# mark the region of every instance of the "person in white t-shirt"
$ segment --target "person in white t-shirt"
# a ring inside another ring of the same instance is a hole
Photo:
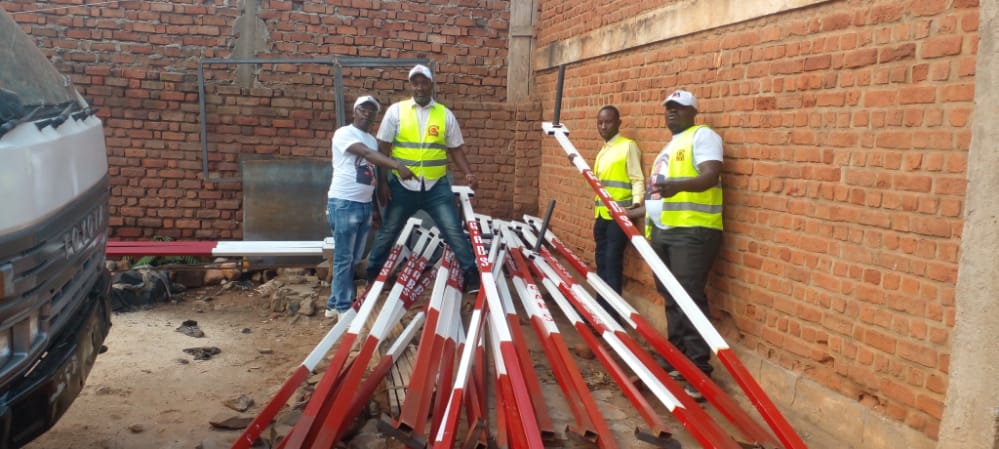
[[[360,96],[354,103],[352,124],[344,126],[336,130],[332,139],[332,159],[333,173],[328,193],[327,216],[334,239],[334,253],[331,294],[326,304],[325,317],[337,319],[352,306],[356,293],[353,282],[355,267],[362,259],[368,233],[372,224],[373,198],[377,180],[374,165],[397,170],[401,178],[410,179],[414,174],[405,166],[380,153],[377,149],[377,141],[369,132],[381,106],[373,96]]]
[[[709,274],[722,242],[722,190],[720,177],[723,166],[723,148],[721,136],[705,125],[695,125],[694,119],[698,112],[697,99],[689,91],[677,90],[663,101],[668,127],[672,134],[671,140],[655,159],[650,175],[645,204],[646,216],[646,236],[650,238],[653,249],[702,311],[707,315],[708,303],[705,290]],[[709,377],[713,369],[709,362],[712,350],[664,286],[656,279],[657,288],[665,300],[669,341]],[[687,384],[685,391],[695,399],[702,400],[703,396]],[[671,376],[678,377],[679,373],[668,366]]]

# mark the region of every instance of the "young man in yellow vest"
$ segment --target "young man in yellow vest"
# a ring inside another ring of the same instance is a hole
[[[631,219],[644,217],[644,211],[641,207],[645,190],[639,147],[634,141],[619,134],[621,120],[619,111],[615,106],[607,105],[600,109],[597,116],[597,127],[604,144],[596,156],[594,164],[594,173],[605,189],[621,208],[625,209]],[[595,244],[595,262],[598,275],[616,292],[621,293],[623,281],[623,257],[625,249],[629,245],[628,237],[614,221],[607,208],[599,197],[595,195],[593,233]],[[617,314],[603,297],[597,297],[600,304],[616,318]]]
[[[426,66],[416,65],[409,71],[409,85],[413,97],[391,105],[385,113],[377,134],[380,151],[407,167],[415,175],[410,179],[401,179],[397,170],[386,173],[383,169],[379,181],[379,201],[386,207],[381,226],[375,237],[368,260],[367,277],[370,281],[375,278],[388,255],[388,251],[408,219],[419,210],[425,211],[433,220],[456,257],[463,272],[465,293],[478,292],[480,279],[470,242],[461,225],[447,173],[448,154],[452,157],[464,174],[464,182],[474,190],[478,184],[462,148],[463,136],[454,114],[447,108],[433,99],[434,82],[432,73]]]
[[[698,110],[697,99],[689,92],[679,89],[664,100],[667,124],[672,134],[671,140],[655,159],[650,178],[649,198],[645,202],[647,216],[646,231],[657,254],[704,313],[708,314],[708,303],[705,288],[714,261],[719,251],[722,239],[722,189],[720,176],[723,168],[723,149],[721,137],[707,126],[693,124]],[[657,287],[665,300],[669,341],[681,351],[704,372],[710,376],[713,369],[709,362],[712,351],[669,293],[657,279]],[[697,391],[687,386],[684,390],[695,399],[704,400]],[[678,377],[678,373],[671,371],[671,376]]]

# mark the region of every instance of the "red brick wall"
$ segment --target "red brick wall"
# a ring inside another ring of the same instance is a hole
[[[711,286],[712,316],[726,335],[779,365],[803,374],[935,439],[939,430],[949,363],[949,334],[954,322],[954,295],[964,208],[966,158],[971,136],[969,121],[973,106],[978,9],[976,1],[839,1],[716,29],[567,66],[561,121],[572,130],[571,139],[589,162],[600,145],[594,118],[601,104],[617,104],[623,112],[622,132],[638,140],[647,167],[669,138],[660,101],[675,88],[688,88],[701,98],[699,120],[716,128],[725,140],[725,243]],[[591,254],[592,193],[553,139],[544,138],[539,208],[552,197],[560,203],[552,228],[585,255]],[[588,24],[602,12],[569,16],[574,1],[546,2],[538,42],[562,39],[557,23]],[[631,298],[656,298],[648,271],[632,252],[625,274],[633,278],[625,287]],[[550,121],[557,73],[550,69],[537,74],[537,93]],[[641,7],[642,1],[614,2],[622,8]]]
[[[181,239],[239,239],[242,235],[242,195],[238,172],[240,159],[250,156],[329,158],[329,139],[336,126],[331,65],[261,65],[251,88],[237,84],[234,65],[205,66],[209,181],[202,176],[197,77],[197,61],[209,58],[233,58],[239,2],[180,1],[167,3],[128,1],[85,7],[58,1],[17,2],[2,5],[73,80],[105,121],[112,181],[111,218],[113,238],[146,238],[159,234]],[[503,212],[517,203],[533,211],[535,198],[514,197],[513,177],[490,165],[512,159],[517,148],[512,118],[519,110],[504,103],[509,6],[506,2],[388,1],[351,1],[347,7],[298,1],[260,0],[259,17],[267,31],[265,49],[252,56],[271,58],[328,58],[333,55],[396,58],[428,58],[437,65],[438,99],[452,108],[463,126],[467,152],[482,184],[475,204],[487,213]],[[406,97],[405,67],[386,69],[344,69],[347,102],[362,93],[372,93],[386,104]],[[236,182],[208,182],[217,178],[232,179]]]
[[[680,3],[683,0],[632,0],[628,1],[606,0],[595,0],[583,2],[540,1],[537,28],[541,32],[537,35],[536,46],[541,47],[560,40],[581,35],[595,30],[606,25],[619,23],[659,8]]]

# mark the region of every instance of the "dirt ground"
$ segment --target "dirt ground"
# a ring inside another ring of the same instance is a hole
[[[235,417],[254,417],[329,329],[331,324],[320,315],[290,317],[286,314],[273,312],[270,299],[252,289],[221,289],[215,286],[185,292],[169,301],[142,310],[114,315],[112,330],[105,343],[109,351],[100,355],[81,395],[53,429],[26,447],[30,449],[195,449],[228,448],[240,431],[215,429],[209,422]],[[621,449],[656,447],[637,440],[632,432],[644,422],[594,358],[576,357],[581,370]],[[573,420],[529,324],[522,319],[524,333],[531,341],[530,346],[559,439],[554,445],[572,448],[597,447],[569,438],[561,432]],[[659,410],[683,447],[700,447],[659,404]],[[243,414],[227,407],[223,402],[246,394],[256,403]],[[207,360],[196,360],[182,349],[194,347],[218,347],[221,352]],[[195,320],[205,336],[197,339],[176,330],[185,320]],[[404,446],[391,439],[367,441],[359,447],[400,449]],[[571,349],[582,340],[562,320],[559,324]],[[312,286],[318,305],[327,297],[328,287]]]

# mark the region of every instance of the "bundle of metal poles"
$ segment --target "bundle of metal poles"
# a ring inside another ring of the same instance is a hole
[[[602,449],[617,449],[618,443],[582,375],[550,307],[554,306],[590,349],[644,421],[645,427],[635,429],[634,438],[663,447],[680,447],[653,403],[658,401],[695,440],[706,448],[740,449],[745,447],[803,449],[804,445],[707,320],[683,307],[769,426],[769,430],[743,411],[732,397],[701,372],[549,230],[537,217],[524,216],[523,221],[505,221],[473,213],[469,188],[455,187],[481,276],[481,287],[469,312],[462,314],[461,276],[454,257],[434,229],[424,228],[419,220],[410,219],[376,280],[329,332],[231,447],[247,449],[254,443],[299,386],[335,346],[327,366],[300,418],[276,448],[333,448],[373,396],[399,356],[417,335],[415,359],[398,415],[383,417],[379,429],[414,449],[437,449],[490,447],[540,449],[545,446],[561,444],[545,396],[555,393],[543,391],[520,324],[521,315],[531,324],[574,421],[563,432]],[[673,380],[646,348],[651,347],[679,372],[713,404],[730,424],[720,425]],[[686,295],[650,249],[644,249],[634,236],[632,241],[675,298]],[[622,320],[617,322],[576,279],[583,279],[593,291],[608,300]],[[394,329],[403,328],[387,352],[379,349]],[[381,294],[394,274],[395,280],[387,294]],[[573,268],[578,276],[569,273],[562,262]]]

